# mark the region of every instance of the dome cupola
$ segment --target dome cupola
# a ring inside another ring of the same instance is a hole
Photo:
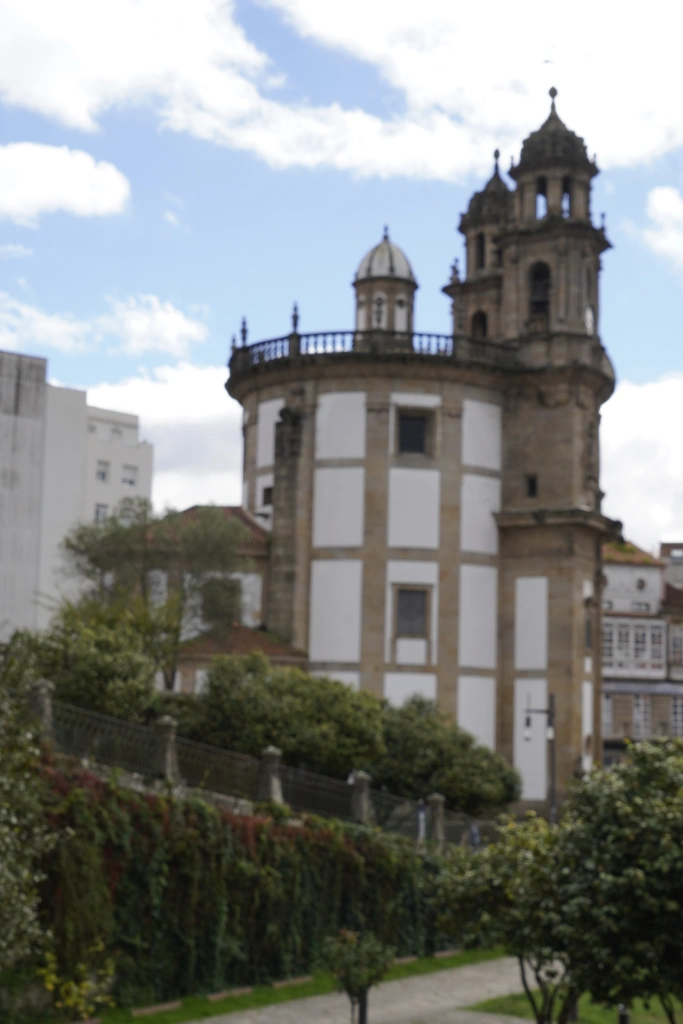
[[[599,172],[594,160],[590,162],[584,140],[566,126],[557,113],[555,104],[556,88],[551,88],[549,92],[551,99],[551,108],[549,116],[539,129],[531,133],[523,143],[519,163],[511,167],[509,174],[515,181],[527,171],[539,172],[560,166],[567,171],[578,170],[592,178]]]
[[[512,212],[512,193],[500,176],[498,160],[500,155],[499,149],[494,152],[494,172],[482,191],[474,193],[470,201],[467,212],[461,216],[460,231],[465,234],[469,229],[489,224],[502,224]]]
[[[409,335],[413,333],[413,316],[414,294],[418,285],[409,262],[402,250],[390,240],[388,230],[385,226],[383,239],[365,255],[360,264],[353,283],[356,293],[356,331],[385,331]]]

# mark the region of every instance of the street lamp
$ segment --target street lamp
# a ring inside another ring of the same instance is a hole
[[[546,716],[546,739],[550,746],[550,807],[549,818],[551,824],[555,824],[557,819],[556,774],[555,710],[555,697],[551,693],[548,697],[548,707],[541,709],[534,709],[527,706],[525,717],[524,734],[524,741],[531,741],[531,714],[540,714]]]

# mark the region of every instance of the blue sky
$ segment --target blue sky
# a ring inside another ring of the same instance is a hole
[[[683,120],[676,101],[677,31],[673,24],[649,57],[641,25],[615,19],[617,4],[578,4],[574,19],[529,0],[523,25],[513,5],[394,0],[61,0],[0,0],[0,347],[47,356],[52,380],[89,389],[90,401],[139,413],[144,435],[156,445],[156,503],[239,502],[240,414],[222,390],[231,336],[246,314],[253,340],[287,333],[292,302],[299,301],[302,330],[347,329],[353,320],[351,279],[364,252],[379,240],[384,223],[409,257],[418,279],[417,328],[448,332],[448,301],[440,290],[462,245],[456,226],[470,195],[490,175],[493,148],[500,145],[504,169],[525,136],[547,116],[549,85],[559,87],[558,112],[587,142],[603,170],[594,187],[594,216],[604,210],[614,249],[603,256],[601,335],[616,366],[621,385],[603,415],[603,484],[606,512],[623,519],[630,536],[646,546],[683,536],[683,362],[680,331],[683,264]],[[630,56],[637,46],[642,57],[637,83]]]

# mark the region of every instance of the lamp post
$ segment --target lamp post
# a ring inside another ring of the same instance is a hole
[[[546,716],[546,739],[550,746],[550,807],[549,818],[551,824],[555,824],[557,819],[556,772],[555,710],[555,696],[551,693],[548,697],[548,707],[540,709],[534,709],[527,706],[525,718],[524,737],[525,741],[531,741],[531,714],[540,714]]]

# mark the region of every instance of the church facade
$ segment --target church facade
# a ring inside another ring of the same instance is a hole
[[[599,483],[599,407],[613,393],[614,371],[599,337],[599,256],[610,247],[603,228],[591,223],[591,180],[598,172],[583,143],[558,117],[553,89],[551,112],[544,124],[526,139],[509,188],[498,167],[460,220],[468,257],[462,278],[455,264],[444,291],[451,301],[453,321],[450,335],[422,335],[413,328],[413,302],[417,283],[408,259],[387,235],[363,258],[355,278],[356,316],[353,331],[299,334],[296,313],[288,336],[233,348],[227,390],[244,408],[244,506],[271,530],[266,626],[307,653],[311,669],[400,704],[416,693],[435,700],[481,742],[501,752],[522,773],[524,802],[542,806],[600,751],[600,625],[601,545],[620,529],[601,514]]]

